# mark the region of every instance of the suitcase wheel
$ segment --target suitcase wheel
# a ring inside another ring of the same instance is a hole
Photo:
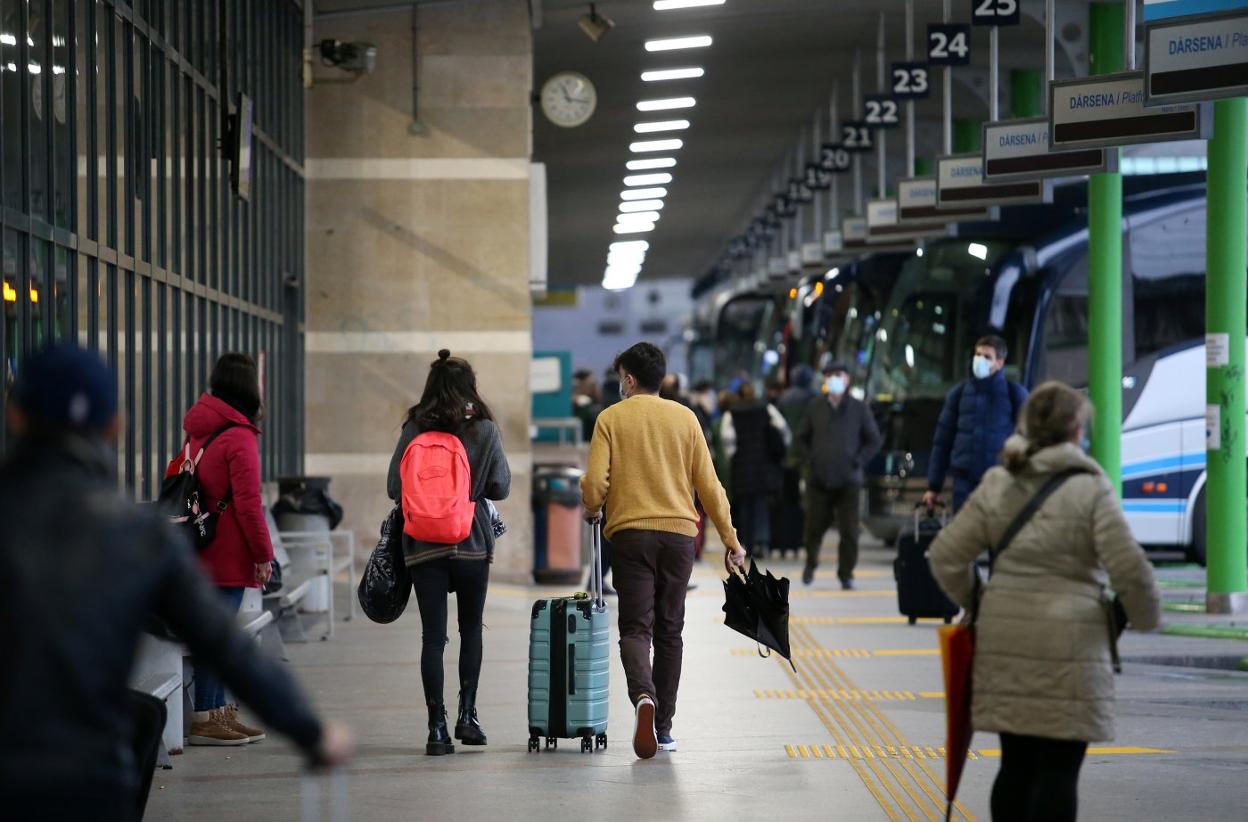
[[[587,736],[581,738],[581,753],[592,752],[594,749],[594,743],[592,737]]]
[[[557,738],[551,737],[547,737],[545,741],[545,747],[548,749],[554,748],[557,749],[558,742]]]
[[[908,619],[909,625],[915,625],[917,622],[917,617],[915,616],[909,616]]]
[[[595,740],[596,748],[606,749],[608,741],[606,732],[598,734]]]

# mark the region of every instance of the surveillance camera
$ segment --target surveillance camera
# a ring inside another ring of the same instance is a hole
[[[322,60],[326,64],[359,75],[374,73],[376,65],[377,46],[366,42],[347,42],[331,39],[321,41],[319,48]]]
[[[595,4],[590,3],[590,11],[579,19],[578,24],[584,33],[594,42],[600,41],[605,34],[613,28],[615,24],[612,20],[596,12]]]

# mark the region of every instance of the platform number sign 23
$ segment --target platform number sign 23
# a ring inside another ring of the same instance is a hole
[[[929,70],[925,63],[892,63],[892,92],[894,97],[900,99],[923,99],[929,96],[930,92]]]
[[[1020,23],[1020,0],[971,0],[972,18],[972,23],[979,26],[995,26],[1016,25]]]
[[[928,62],[933,65],[953,66],[958,65],[966,65],[970,63],[970,26],[963,24],[928,24]]]
[[[873,128],[882,129],[895,128],[900,125],[899,103],[888,95],[868,95],[864,101],[864,121]]]

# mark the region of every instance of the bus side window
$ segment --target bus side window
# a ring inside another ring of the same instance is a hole
[[[1041,380],[1056,379],[1077,387],[1086,386],[1088,378],[1088,261],[1084,253],[1067,268],[1051,297],[1044,321],[1044,357],[1039,369]]]
[[[1199,206],[1132,228],[1130,235],[1130,257],[1134,296],[1134,335],[1137,359],[1175,345],[1203,337],[1205,332],[1204,280],[1206,269],[1206,223],[1204,206]]]

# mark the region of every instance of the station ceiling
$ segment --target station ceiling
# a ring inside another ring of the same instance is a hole
[[[698,100],[694,109],[665,113],[692,121],[688,131],[672,135],[684,140],[660,222],[646,238],[651,244],[641,278],[698,278],[713,264],[728,241],[744,228],[803,128],[811,128],[817,108],[825,112],[834,82],[839,82],[842,119],[851,115],[851,70],[856,49],[860,49],[864,94],[876,91],[876,47],[879,13],[886,13],[886,62],[905,60],[904,0],[727,0],[723,5],[656,12],[650,0],[610,0],[596,3],[597,12],[616,24],[597,44],[577,27],[590,4],[574,0],[541,0],[540,26],[535,33],[535,93],[549,76],[566,69],[583,73],[595,84],[599,99],[596,114],[584,125],[571,129],[554,126],[535,108],[534,158],[547,164],[550,244],[549,271],[551,286],[600,283],[609,243],[619,238],[612,231],[637,122],[665,118],[663,114],[640,114],[634,106],[641,99],[689,95]],[[1012,68],[1043,68],[1043,1],[1024,1],[1022,25],[1001,29],[1002,89]],[[954,116],[986,119],[988,28],[973,30],[973,66],[955,71]],[[941,145],[939,81],[932,97],[917,106],[918,156],[935,156]],[[708,33],[714,40],[709,48],[647,54],[643,44],[649,39]],[[915,50],[921,52],[927,23],[941,21],[942,0],[916,0]],[[639,78],[642,70],[702,65],[703,78],[646,83]],[[900,163],[905,149],[901,131],[889,141],[890,163]],[[968,21],[971,0],[953,0],[954,21]],[[1073,53],[1058,49],[1058,76],[1068,72]],[[864,188],[870,191],[876,167],[873,157],[865,161]],[[1067,29],[1067,39],[1077,43],[1081,34]],[[1086,10],[1073,19],[1087,20]],[[1087,5],[1070,0],[1063,6]],[[1003,95],[1003,117],[1009,108]]]

